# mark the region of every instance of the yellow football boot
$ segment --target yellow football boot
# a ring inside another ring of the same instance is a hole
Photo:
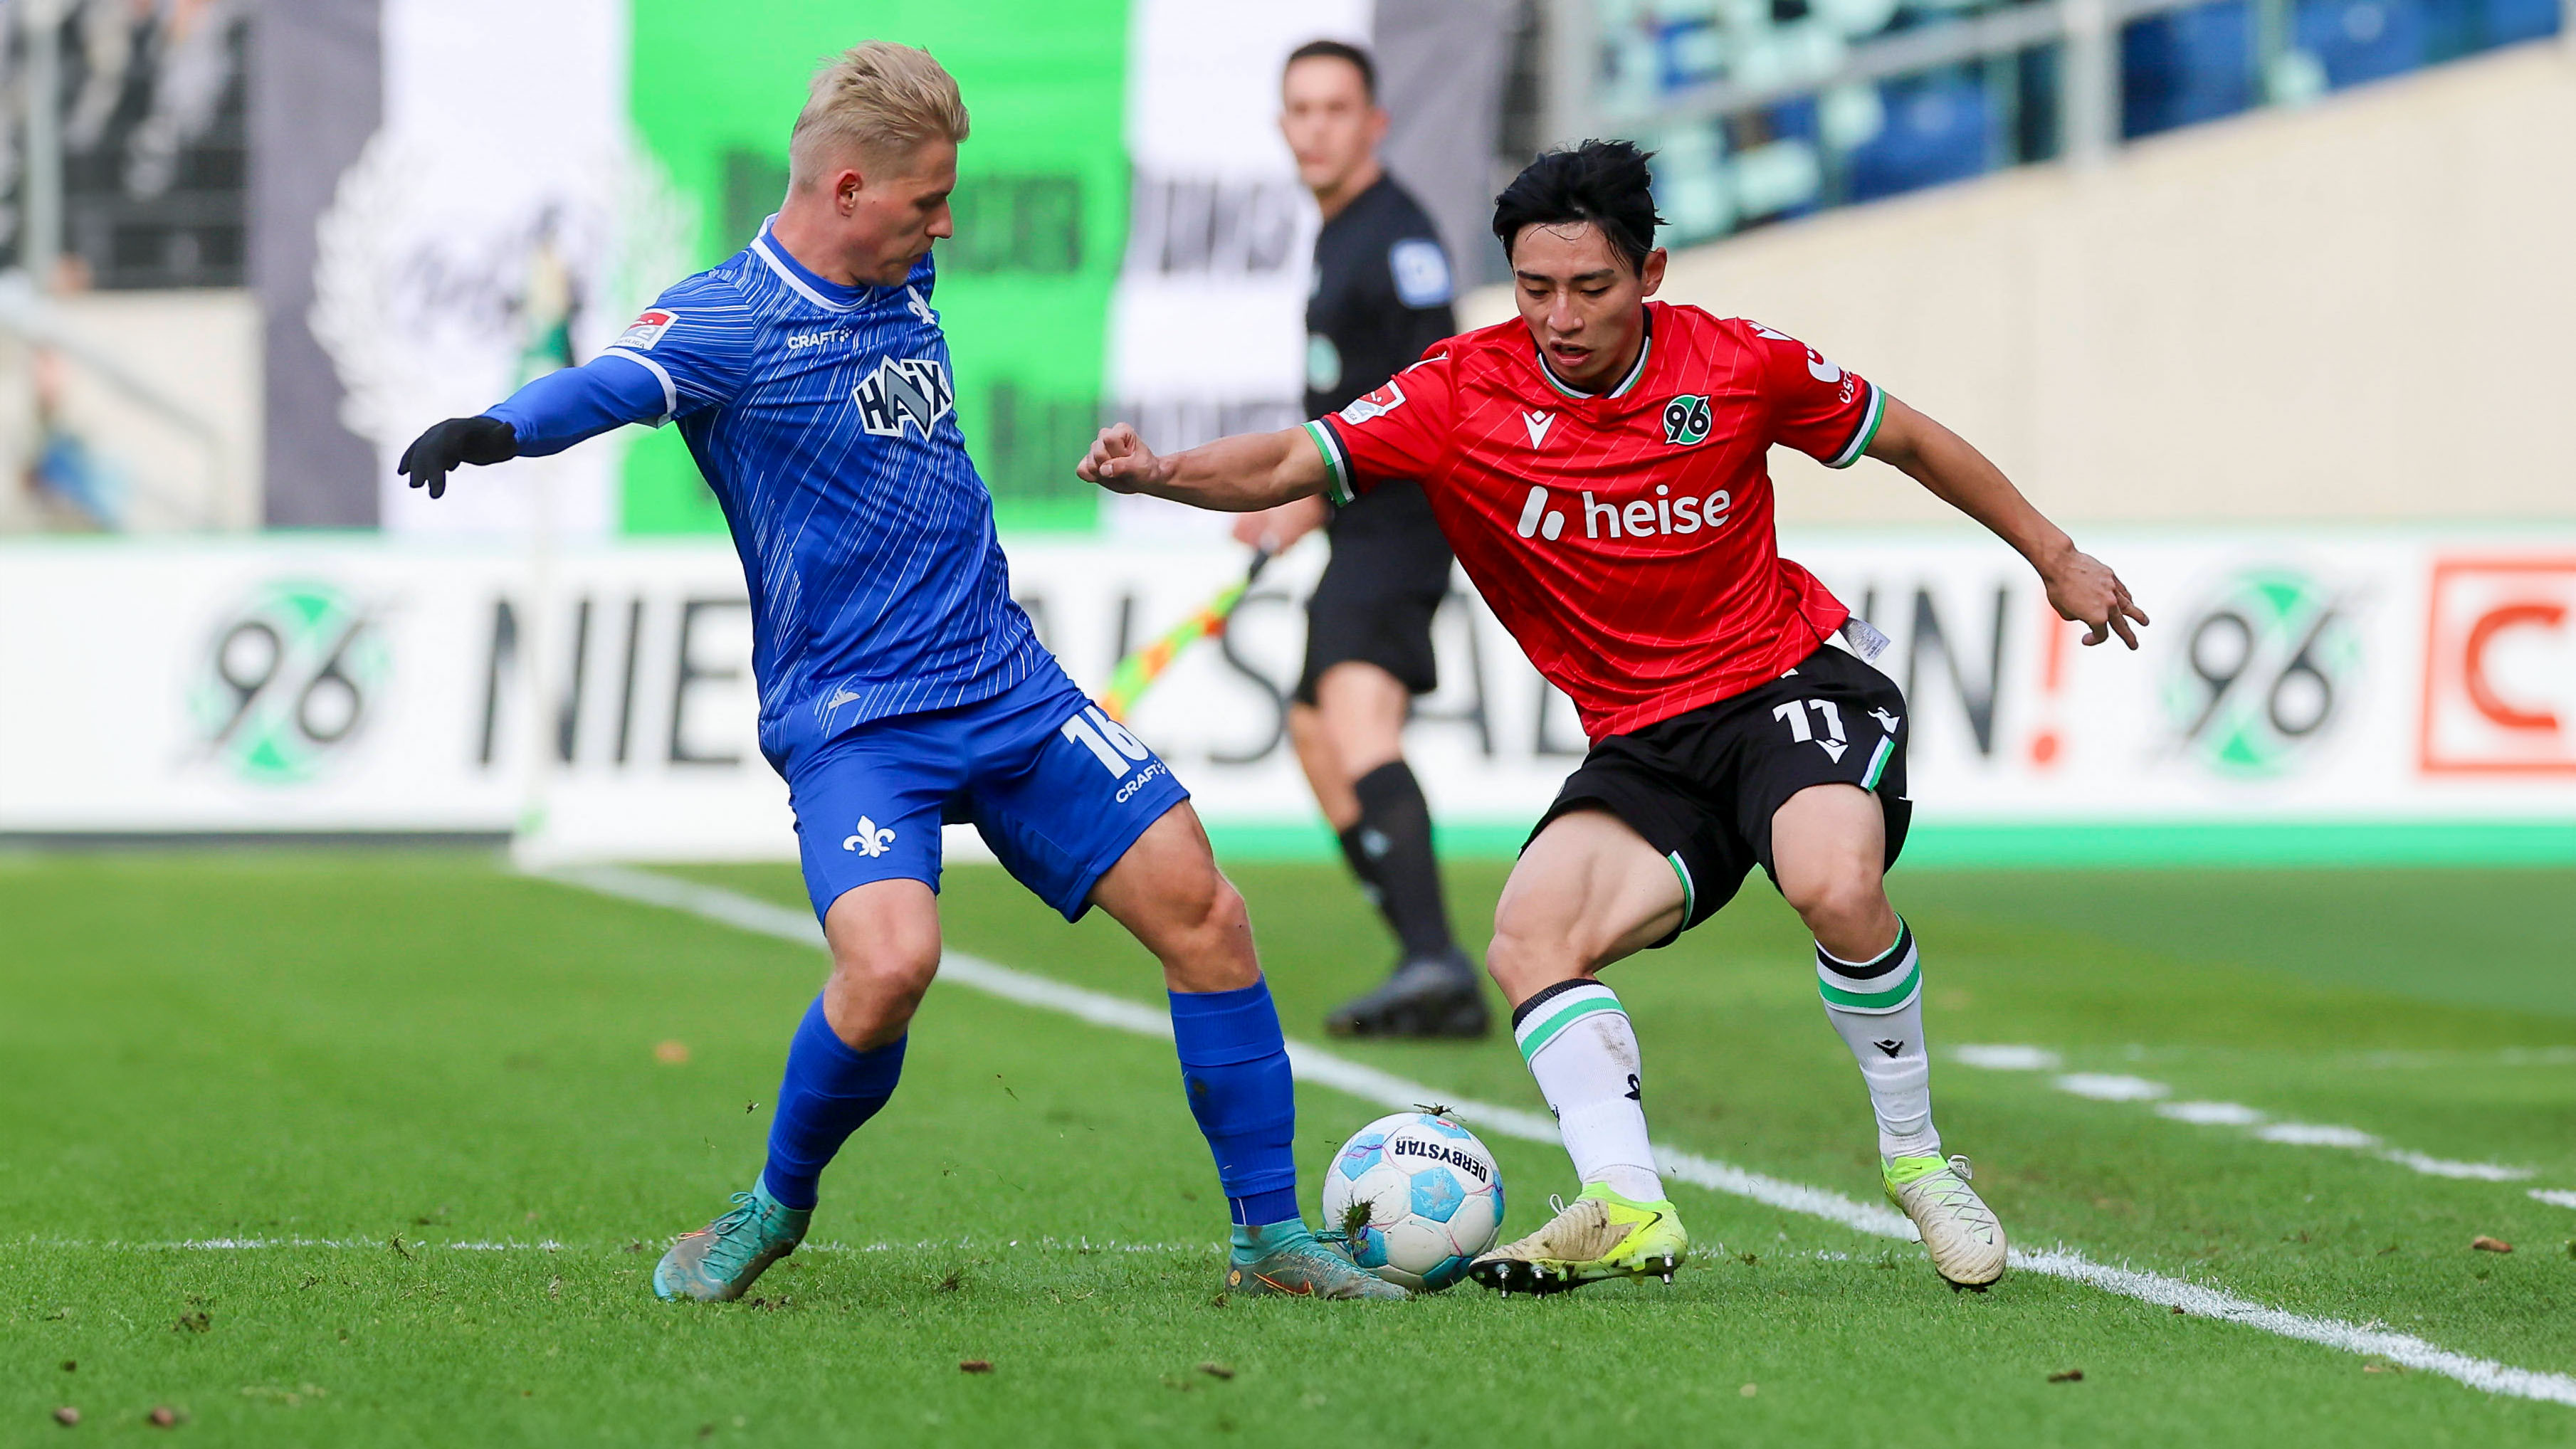
[[[1489,1251],[1472,1262],[1467,1272],[1479,1283],[1502,1292],[1554,1293],[1609,1277],[1659,1277],[1666,1283],[1687,1258],[1688,1236],[1671,1201],[1640,1202],[1623,1197],[1602,1184],[1590,1184],[1570,1204],[1551,1198],[1556,1216],[1532,1234]]]

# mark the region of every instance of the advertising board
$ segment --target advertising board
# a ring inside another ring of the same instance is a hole
[[[221,543],[11,545],[0,567],[0,834],[458,832],[514,836],[531,855],[652,859],[789,857],[794,847],[784,790],[756,747],[748,611],[736,558],[716,541],[598,542],[548,556],[468,540],[272,538]],[[1794,535],[1784,545],[1892,641],[1878,662],[1909,698],[1918,851],[1930,858],[2157,859],[2248,853],[2338,859],[2576,854],[2576,538],[2175,531],[2092,538],[2155,618],[2140,651],[2081,647],[2019,559],[1965,532]],[[1224,635],[1184,657],[1135,710],[1133,728],[1172,762],[1229,852],[1316,855],[1329,849],[1283,734],[1320,547],[1310,544],[1266,572]],[[1441,687],[1421,702],[1408,747],[1444,831],[1458,848],[1508,852],[1586,747],[1569,701],[1544,684],[1462,579],[1436,625]],[[1015,590],[1075,680],[1097,691],[1123,652],[1195,607],[1241,568],[1231,548],[1085,541],[1012,544]]]

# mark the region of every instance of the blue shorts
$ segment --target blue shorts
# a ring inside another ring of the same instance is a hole
[[[786,771],[809,895],[819,920],[841,894],[859,885],[898,877],[940,886],[942,823],[971,823],[1014,877],[1071,921],[1088,911],[1091,888],[1155,820],[1189,797],[1165,763],[1093,704],[1050,659],[1019,684],[984,702],[866,723],[789,762]]]

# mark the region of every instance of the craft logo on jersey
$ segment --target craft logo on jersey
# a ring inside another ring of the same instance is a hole
[[[1355,425],[1359,425],[1392,412],[1406,401],[1398,383],[1391,379],[1386,384],[1346,405],[1339,414],[1343,421]]]
[[[670,310],[655,308],[641,313],[634,322],[614,340],[612,347],[649,352],[676,322],[676,314]]]
[[[1688,446],[1700,443],[1708,437],[1712,424],[1710,401],[1706,395],[1685,395],[1674,396],[1663,408],[1662,417],[1666,444],[1674,446]]]
[[[954,392],[946,366],[934,359],[897,359],[883,357],[875,371],[864,377],[852,393],[861,412],[863,429],[872,436],[899,437],[908,423],[927,439],[936,423],[953,409]]]

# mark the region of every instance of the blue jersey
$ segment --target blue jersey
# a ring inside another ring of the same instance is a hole
[[[766,230],[739,254],[670,288],[615,343],[586,365],[533,383],[489,414],[512,423],[525,454],[549,453],[619,423],[675,421],[726,516],[749,586],[763,751],[776,764],[865,722],[984,701],[1026,680],[1045,657],[1011,592],[988,491],[972,464],[954,414],[954,376],[932,297],[935,267],[926,256],[901,286],[844,288],[806,271]]]

